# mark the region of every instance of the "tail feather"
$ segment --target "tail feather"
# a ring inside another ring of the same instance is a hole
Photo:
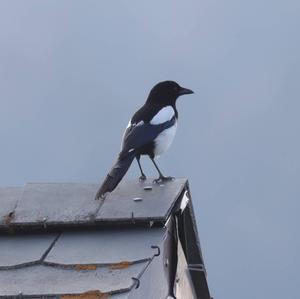
[[[133,151],[124,156],[120,154],[117,161],[115,163],[97,192],[95,199],[104,198],[106,193],[108,192],[112,192],[117,186],[128,170],[133,161],[135,157],[135,152]]]

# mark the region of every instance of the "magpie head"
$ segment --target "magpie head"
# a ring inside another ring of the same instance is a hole
[[[177,83],[173,81],[164,81],[155,85],[150,92],[149,96],[148,97],[147,102],[153,104],[158,104],[164,106],[171,105],[175,105],[175,103],[178,97],[187,94],[192,94],[193,92],[192,90],[185,88],[182,87]]]

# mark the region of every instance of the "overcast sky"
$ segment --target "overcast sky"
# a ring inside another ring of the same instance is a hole
[[[299,236],[300,188],[300,117],[300,2],[296,0],[262,0],[242,1],[238,0],[158,1],[80,1],[0,0],[0,186],[21,185],[29,181],[47,181],[98,182],[105,176],[118,152],[123,130],[132,114],[144,101],[151,87],[161,80],[171,79],[195,91],[194,95],[180,98],[178,103],[179,117],[178,135],[171,149],[159,162],[165,174],[189,178],[211,293],[216,299],[299,298],[300,240]],[[126,178],[137,178],[138,169],[134,163]],[[143,159],[148,175],[156,175],[152,165]]]

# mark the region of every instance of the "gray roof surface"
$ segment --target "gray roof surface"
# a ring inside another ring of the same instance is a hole
[[[102,202],[94,199],[98,186],[94,184],[52,183],[30,183],[20,188],[0,188],[0,298],[11,299],[17,296],[21,298],[66,299],[139,299],[166,298],[173,288],[176,274],[182,277],[178,285],[181,293],[196,297],[191,287],[195,288],[197,298],[210,299],[193,210],[186,179],[176,179],[161,185],[153,184],[151,180],[124,182]],[[181,243],[179,254],[178,272],[174,266],[174,256],[178,251],[176,243]]]
[[[187,180],[185,179],[177,179],[160,185],[155,183],[153,184],[151,179],[144,182],[134,181],[127,182],[126,188],[122,187],[109,195],[96,216],[96,220],[101,221],[121,221],[132,217],[132,212],[136,221],[140,219],[157,220],[165,221],[170,213],[175,202],[178,198],[185,187]],[[151,187],[151,190],[145,190],[144,187]],[[143,199],[140,201],[135,201],[132,199]]]
[[[65,232],[54,234],[21,234],[2,236],[0,240],[0,249],[7,254],[0,261],[0,297],[15,296],[21,292],[24,297],[36,295],[45,296],[59,296],[71,294],[80,294],[94,290],[100,291],[101,293],[120,294],[128,292],[136,283],[131,277],[140,277],[158,250],[151,248],[152,245],[159,245],[163,242],[166,232],[165,228],[122,229],[119,235],[109,230],[101,230],[90,232]],[[25,244],[33,244],[31,249]]]
[[[57,222],[65,223],[68,222],[83,222],[88,220],[90,216],[94,214],[99,205],[99,201],[92,200],[97,189],[97,185],[85,184],[63,183],[30,183],[25,185],[23,195],[17,206],[14,220],[10,223],[15,224],[30,223]]]
[[[166,270],[165,263],[167,258],[163,256],[165,255],[160,255],[152,261],[145,271],[141,277],[140,282],[140,287],[136,289],[129,295],[128,299],[151,298],[161,298],[164,296],[158,296],[161,294],[168,294],[169,279],[167,275],[165,274]]]
[[[29,226],[34,226],[42,228],[46,226],[66,226],[71,225],[75,226],[90,225],[94,226],[114,223],[118,224],[122,223],[133,224],[137,222],[147,222],[151,221],[162,224],[166,221],[176,201],[185,187],[187,179],[177,179],[171,182],[167,182],[162,185],[156,184],[149,180],[142,182],[136,180],[123,183],[103,201],[94,200],[98,185],[94,184],[54,183],[28,183],[22,188],[14,189],[0,188],[1,209],[0,220],[0,229],[15,228]]]
[[[53,295],[78,294],[97,289],[104,293],[128,291],[133,286],[134,282],[131,277],[138,276],[146,265],[146,263],[138,263],[140,264],[135,264],[125,269],[115,270],[111,270],[107,267],[100,267],[93,270],[79,270],[59,268],[41,265],[36,265],[13,270],[0,271],[1,295],[4,296],[11,296],[18,295],[21,291],[23,295]]]
[[[27,265],[39,262],[43,257],[46,252],[54,241],[57,236],[56,234],[35,234],[33,235],[10,235],[0,236],[0,270],[3,269],[16,268]]]
[[[47,256],[44,262],[55,264],[110,264],[119,263],[123,261],[131,262],[135,262],[148,259],[157,252],[150,247],[153,245],[161,243],[164,233],[164,229],[152,229],[150,234],[150,229],[136,229],[132,230],[128,229],[122,229],[118,230],[112,230],[96,231],[80,233],[78,231],[74,232],[64,232],[57,241],[52,249]]]

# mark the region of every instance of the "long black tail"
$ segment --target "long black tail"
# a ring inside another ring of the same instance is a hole
[[[118,159],[108,174],[106,178],[97,192],[95,199],[104,198],[106,193],[108,192],[112,192],[117,186],[128,170],[133,161],[135,157],[135,151],[132,151],[125,155],[127,156],[122,155],[122,152],[119,156]]]

